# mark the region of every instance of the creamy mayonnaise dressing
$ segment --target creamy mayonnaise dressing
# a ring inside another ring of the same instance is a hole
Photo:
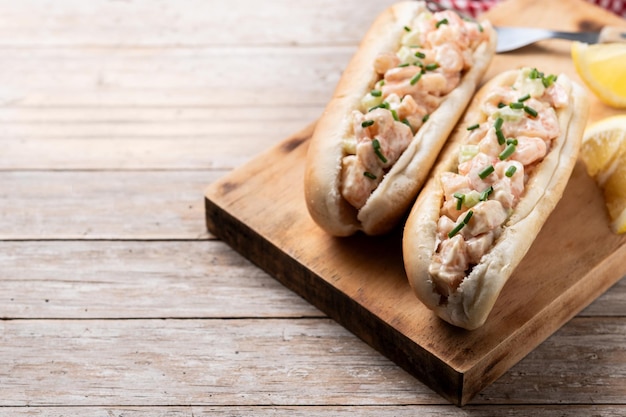
[[[547,76],[534,69],[526,68],[521,70],[517,79],[513,85],[499,87],[490,92],[482,106],[482,111],[486,118],[484,122],[469,127],[466,139],[459,149],[459,162],[457,172],[445,172],[440,177],[444,198],[437,226],[436,250],[429,271],[437,291],[444,296],[448,296],[454,292],[463,279],[490,249],[524,192],[529,175],[550,151],[552,141],[560,135],[560,129],[556,110],[568,105],[568,94],[564,87],[557,83],[555,76]]]
[[[417,131],[426,121],[429,115],[436,109],[447,94],[460,84],[462,74],[473,65],[473,52],[479,43],[489,38],[478,23],[465,21],[452,11],[420,14],[406,29],[398,51],[381,53],[374,62],[374,69],[380,77],[371,91],[362,98],[361,108],[352,112],[353,137],[345,138],[340,190],[344,198],[357,209],[364,206],[371,193],[378,185],[386,173],[408,146]]]

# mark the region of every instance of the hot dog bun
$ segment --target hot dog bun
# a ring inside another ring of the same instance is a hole
[[[559,136],[553,139],[544,158],[524,169],[527,181],[519,200],[502,225],[495,229],[493,242],[476,264],[471,262],[457,288],[447,286],[440,274],[439,264],[433,262],[436,258],[435,251],[441,250],[447,237],[449,243],[454,239],[443,233],[440,226],[446,223],[440,217],[444,210],[444,181],[460,178],[450,175],[459,169],[459,156],[471,133],[467,128],[480,123],[489,126],[491,122],[483,110],[486,102],[494,98],[493,91],[500,86],[511,86],[523,73],[528,74],[528,69],[506,71],[495,77],[482,87],[471,102],[463,120],[459,123],[410,213],[405,226],[403,238],[403,251],[405,267],[409,281],[417,297],[440,317],[451,324],[471,330],[484,324],[504,285],[527,252],[544,223],[562,196],[576,161],[588,113],[588,103],[585,91],[563,74],[559,75],[555,83],[567,96],[566,103],[555,110],[559,128]],[[454,224],[459,225],[470,210],[461,213]],[[447,253],[460,256],[461,250]],[[522,174],[518,172],[509,178],[509,183],[513,182],[513,176]],[[469,240],[464,241],[469,254]],[[529,114],[521,113],[523,117],[532,118]],[[469,234],[462,239],[471,239],[473,235]],[[506,105],[507,114],[513,114]],[[469,218],[468,225],[475,220]]]
[[[307,207],[313,220],[331,235],[348,236],[360,230],[371,235],[386,233],[395,227],[408,210],[413,202],[439,152],[470,99],[486,70],[495,52],[496,34],[489,22],[474,25],[479,28],[484,39],[476,43],[471,53],[472,66],[463,70],[459,84],[443,97],[438,107],[428,116],[428,120],[415,132],[411,132],[411,141],[392,167],[385,168],[384,176],[362,207],[356,208],[342,196],[342,161],[346,154],[344,143],[345,137],[355,137],[352,113],[355,109],[362,109],[362,98],[373,89],[382,76],[374,69],[374,62],[380,53],[396,53],[401,46],[401,40],[410,25],[414,25],[417,16],[432,16],[423,2],[409,1],[396,4],[383,12],[375,21],[363,39],[359,48],[346,68],[326,109],[318,122],[310,143],[305,170],[305,195]]]

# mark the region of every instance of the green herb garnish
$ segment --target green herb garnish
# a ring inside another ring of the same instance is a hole
[[[516,149],[516,147],[515,145],[511,143],[512,144],[508,144],[504,150],[499,154],[499,158],[500,160],[504,160],[506,159],[514,153]]]
[[[420,71],[414,76],[410,79],[410,85],[415,85],[420,79],[423,74],[423,71]]]
[[[448,233],[448,237],[451,238],[457,234],[469,221],[473,215],[473,211],[469,210],[465,216],[465,218],[458,224]]]
[[[505,175],[510,178],[513,176],[517,169],[516,166],[512,165],[505,171]]]
[[[535,109],[532,108],[527,106],[523,106],[523,110],[528,114],[533,117],[537,117],[538,113]]]
[[[498,129],[495,131],[499,146],[505,144],[506,140],[506,139],[502,131]]]
[[[383,163],[387,163],[387,159],[386,158],[383,154],[380,148],[380,143],[378,139],[374,139],[372,142],[372,144],[374,151],[378,157]]]
[[[488,199],[489,195],[493,193],[494,190],[492,186],[491,186],[486,189],[480,194],[480,201],[485,201]]]
[[[479,177],[484,180],[484,179],[492,173],[493,173],[495,169],[493,166],[494,165],[490,165],[486,167],[478,173]]]
[[[465,194],[464,194],[457,192],[453,194],[454,198],[457,199],[456,208],[457,210],[461,210],[463,202],[464,202],[465,198]]]

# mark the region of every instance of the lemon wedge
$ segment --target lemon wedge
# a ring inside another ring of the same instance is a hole
[[[605,201],[611,221],[611,229],[617,233],[626,233],[626,114],[604,118],[588,126],[585,131],[580,154],[590,176],[595,179],[599,186],[603,189]]]
[[[579,42],[573,42],[571,48],[571,54],[577,73],[585,83],[597,96],[604,103],[617,108],[626,108],[626,43],[611,43],[590,45]]]

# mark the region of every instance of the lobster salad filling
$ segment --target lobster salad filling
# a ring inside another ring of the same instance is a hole
[[[427,12],[418,15],[410,25],[406,27],[398,51],[379,54],[373,65],[378,77],[374,87],[361,99],[361,108],[351,113],[352,135],[344,140],[340,189],[343,197],[357,209],[363,207],[374,189],[379,185],[385,174],[394,164],[406,149],[418,130],[447,95],[461,83],[463,73],[473,66],[473,52],[481,42],[487,40],[488,36],[479,23],[464,20],[451,10],[433,13]]]
[[[557,109],[568,106],[568,91],[558,83],[555,76],[543,74],[536,69],[523,68],[513,85],[500,86],[489,93],[481,106],[482,122],[467,127],[467,132],[464,142],[459,147],[457,172],[445,172],[440,176],[443,198],[437,229],[435,254],[429,268],[429,272],[435,288],[444,300],[456,290],[462,281],[494,244],[524,193],[529,177],[550,151],[553,140],[561,134]]]

